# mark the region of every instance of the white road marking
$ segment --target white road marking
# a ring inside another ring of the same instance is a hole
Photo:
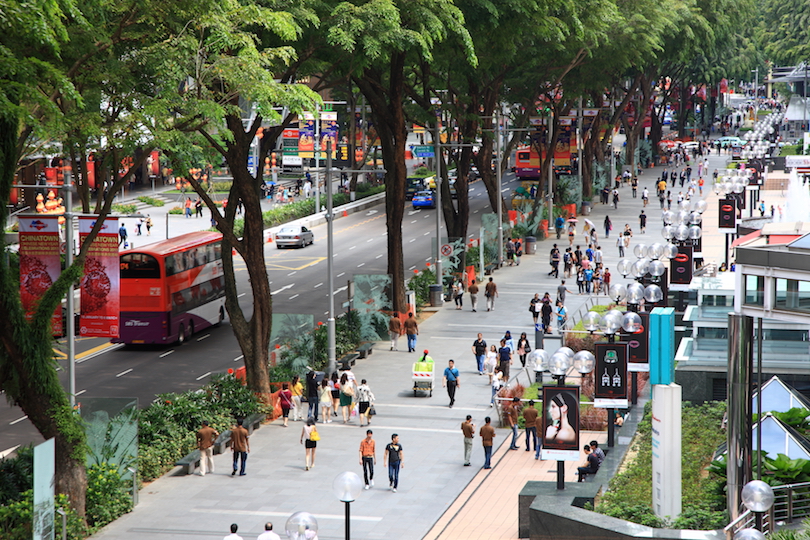
[[[418,220],[413,220],[412,219],[411,224],[416,223],[417,223]]]
[[[9,425],[14,425],[27,419],[28,417],[27,415],[20,418],[9,423]]]
[[[370,242],[374,241],[373,240],[373,238],[369,238],[367,241],[367,243]]]
[[[211,375],[211,373],[210,371],[196,378],[197,382],[198,381],[202,379]]]
[[[414,269],[417,267],[415,266],[412,266],[408,269],[409,271]]]
[[[424,236],[428,236],[426,235],[432,234],[430,232],[426,232],[422,235]]]
[[[288,274],[287,275],[288,277],[293,275],[297,273],[297,271],[294,271]]]
[[[375,259],[378,259],[383,257],[383,254],[381,254],[377,256],[376,255]]]
[[[366,214],[366,216],[370,216],[375,214],[378,213],[378,210],[369,210]]]
[[[240,298],[246,295],[246,293],[241,293],[237,295],[237,298]]]
[[[415,241],[415,238],[413,238],[409,240],[409,243],[411,243]]]
[[[279,293],[285,290],[292,288],[295,284],[293,283],[280,288],[272,293],[274,295]]]
[[[359,268],[365,265],[365,263],[362,263],[358,265],[357,268]]]
[[[117,344],[98,351],[94,353],[77,360],[76,359],[76,363],[79,364],[94,358],[111,351],[117,350],[124,347],[123,343]]]
[[[170,350],[164,353],[159,356],[161,358],[165,357],[173,353],[174,351],[175,350]]]
[[[86,391],[88,390],[84,389],[80,391],[75,394],[77,396],[81,395],[85,393],[86,393]]]
[[[474,210],[473,213],[475,214],[479,212],[478,210]]]
[[[198,343],[199,342],[211,336],[209,335],[211,334],[205,334],[197,339]]]
[[[343,272],[339,274],[335,277],[340,277],[346,274],[345,273],[345,272]]]
[[[317,288],[323,285],[323,282],[321,282],[317,284],[312,288]]]
[[[344,286],[339,288],[334,291],[333,290],[333,294],[337,294],[347,289],[348,287],[349,286]]]
[[[348,249],[351,250],[352,250],[356,248],[358,246],[352,246]]]
[[[121,377],[133,371],[133,370],[131,367],[130,369],[123,371],[116,375],[116,378]]]
[[[296,294],[292,296],[288,299],[290,300],[294,299],[300,295],[298,294]]]
[[[233,360],[236,362],[241,360],[244,359],[244,355],[241,355],[237,357]]]

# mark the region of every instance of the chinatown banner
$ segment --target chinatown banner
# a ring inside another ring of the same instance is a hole
[[[321,112],[321,130],[320,134],[321,142],[321,147],[322,156],[325,156],[327,146],[327,142],[331,142],[332,156],[333,160],[336,156],[338,147],[337,143],[338,137],[338,116],[337,112]]]
[[[303,158],[310,158],[314,157],[315,127],[315,117],[310,113],[303,113],[301,117],[299,117],[299,128],[298,155]]]
[[[115,338],[119,336],[119,313],[120,309],[119,290],[118,217],[108,217],[88,250],[84,268],[84,274],[81,280],[81,306],[80,335],[87,337]],[[83,243],[97,221],[97,216],[80,216],[79,221],[79,242]]]
[[[32,318],[37,302],[58,278],[61,272],[59,225],[59,215],[35,214],[37,215],[21,215],[17,218],[19,223],[20,261],[20,291],[22,305],[28,320]],[[56,307],[52,320],[52,333],[56,336],[64,335],[61,304]]]

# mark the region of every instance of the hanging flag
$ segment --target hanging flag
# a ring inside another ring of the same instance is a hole
[[[84,274],[81,280],[81,306],[80,335],[90,337],[114,338],[119,336],[119,318],[120,306],[119,297],[120,291],[119,286],[118,217],[109,217],[104,220],[101,229],[88,250],[84,267]],[[97,221],[97,216],[80,216],[79,221],[79,240],[82,245]]]
[[[19,215],[20,265],[20,292],[22,305],[28,320],[33,316],[37,303],[58,278],[61,272],[60,245],[58,215],[47,215]],[[62,309],[58,304],[52,318],[52,334],[56,336],[63,336]]]

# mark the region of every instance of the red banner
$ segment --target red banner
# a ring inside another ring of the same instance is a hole
[[[108,217],[88,251],[84,269],[84,275],[81,281],[81,309],[80,332],[81,336],[111,338],[119,337],[119,313],[120,309],[119,290],[118,218]],[[82,244],[98,219],[93,216],[79,217],[79,240]]]
[[[59,228],[58,222],[60,215],[27,215],[19,217],[20,263],[20,292],[22,305],[26,313],[26,318],[30,320],[38,302],[44,294],[58,278],[61,272]],[[58,305],[52,319],[52,334],[59,337],[64,333],[62,320],[61,305]]]

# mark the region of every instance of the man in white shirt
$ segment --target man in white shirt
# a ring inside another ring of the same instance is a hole
[[[243,540],[242,537],[237,534],[236,533],[238,529],[238,524],[234,523],[230,525],[230,530],[231,534],[227,535],[223,540]]]
[[[270,521],[265,524],[265,531],[257,537],[257,540],[280,540],[279,535],[273,532],[273,525]]]

